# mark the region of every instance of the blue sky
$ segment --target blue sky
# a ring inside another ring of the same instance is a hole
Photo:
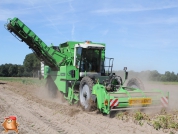
[[[16,1],[12,0],[0,0],[0,65],[5,63],[22,64],[26,55],[32,52],[25,43],[20,42],[4,29],[4,25],[7,21],[8,18],[18,17],[20,19],[40,37],[45,43],[49,45],[53,42],[54,46],[67,41],[81,41],[90,40],[93,42],[97,42],[106,43],[106,57],[114,57],[114,70],[122,70],[124,66],[128,66],[128,70],[140,71],[149,70],[158,70],[159,73],[164,73],[167,71],[178,73],[178,58],[176,58],[178,51],[178,0],[100,0],[23,0]]]

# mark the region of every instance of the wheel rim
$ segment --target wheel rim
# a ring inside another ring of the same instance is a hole
[[[80,90],[80,101],[82,106],[86,109],[89,105],[89,103],[88,103],[91,95],[90,94],[90,90],[88,85],[86,84],[84,84],[82,88],[82,90]]]

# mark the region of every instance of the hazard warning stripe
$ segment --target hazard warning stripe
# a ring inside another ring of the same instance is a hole
[[[163,96],[162,98],[161,96],[161,102],[164,107],[167,107],[168,105],[168,99],[167,98]]]
[[[119,102],[118,99],[110,99],[110,107],[112,107],[117,106]]]

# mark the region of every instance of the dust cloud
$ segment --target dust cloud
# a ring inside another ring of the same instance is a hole
[[[35,93],[40,99],[45,100],[52,102],[59,103],[57,104],[69,105],[67,101],[66,99],[65,101],[64,94],[57,89],[54,90],[57,90],[52,92],[55,92],[55,96],[53,96],[53,97],[49,95],[49,91],[48,90],[45,86],[42,86],[40,87],[36,90],[34,91],[37,93]]]
[[[144,84],[146,88],[146,90],[156,89],[162,90],[164,92],[169,92],[169,108],[174,110],[178,109],[178,103],[177,105],[178,99],[178,85],[174,84],[176,85],[168,84],[166,84],[162,82],[150,82],[146,81],[148,82],[144,82]]]
[[[165,92],[169,92],[169,107],[166,109],[169,111],[174,110],[178,110],[178,103],[177,105],[178,99],[178,85],[176,84],[171,84],[173,83],[167,84],[163,82],[159,82],[149,81],[149,76],[150,76],[149,72],[147,73],[143,72],[142,74],[142,72],[138,73],[133,71],[129,71],[128,79],[125,81],[124,85],[125,87],[129,79],[133,78],[137,78],[140,79],[143,84],[145,92],[146,91],[151,91],[155,89],[161,90],[161,91]],[[161,111],[162,110],[158,108],[153,110],[145,110],[151,113],[156,113]],[[120,71],[116,72],[116,74],[120,76],[124,79],[124,71]]]

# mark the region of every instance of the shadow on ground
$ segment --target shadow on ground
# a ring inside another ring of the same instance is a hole
[[[7,83],[1,82],[0,83],[1,85],[2,83],[2,85]]]

